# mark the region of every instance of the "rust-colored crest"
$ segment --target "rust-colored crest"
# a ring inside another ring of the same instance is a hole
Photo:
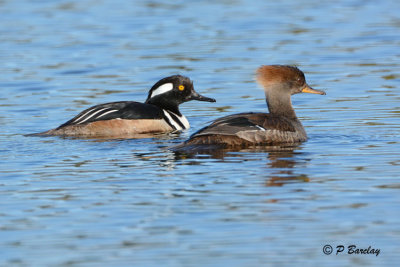
[[[303,72],[296,67],[292,66],[280,65],[263,65],[257,69],[256,74],[256,78],[258,83],[265,88],[271,85],[271,84],[292,82],[297,84],[300,86],[305,83],[305,78]]]

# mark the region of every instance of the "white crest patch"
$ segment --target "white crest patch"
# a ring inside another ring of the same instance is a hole
[[[152,98],[156,96],[167,92],[172,90],[174,86],[173,87],[173,83],[168,83],[164,84],[160,86],[152,92],[151,97]]]

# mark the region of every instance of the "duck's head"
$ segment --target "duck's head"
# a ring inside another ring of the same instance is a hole
[[[267,95],[275,93],[284,94],[292,95],[299,93],[311,93],[316,94],[325,95],[325,92],[311,88],[307,83],[303,72],[299,69],[297,67],[284,65],[265,65],[257,68],[257,81],[264,89]]]
[[[187,77],[179,75],[173,75],[162,79],[152,86],[149,92],[148,97],[145,103],[150,104],[156,105],[162,108],[168,109],[174,112],[179,112],[178,106],[183,103],[189,101],[194,100],[210,102],[216,102],[215,99],[206,97],[199,94],[194,90],[193,82]]]

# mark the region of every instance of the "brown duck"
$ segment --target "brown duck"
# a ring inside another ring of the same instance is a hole
[[[264,146],[284,144],[296,144],[307,140],[307,135],[303,126],[297,117],[291,102],[291,95],[299,93],[309,93],[325,95],[325,92],[311,88],[306,82],[304,73],[296,67],[283,65],[266,65],[257,69],[257,82],[265,89],[266,100],[270,113],[242,113],[230,115],[220,118],[193,134],[190,139],[179,145],[175,148],[185,148],[201,145],[216,145],[224,147],[235,147]]]

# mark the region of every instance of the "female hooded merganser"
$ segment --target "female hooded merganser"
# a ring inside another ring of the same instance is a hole
[[[291,95],[299,93],[311,93],[325,95],[325,92],[313,89],[306,83],[304,73],[296,67],[280,65],[261,66],[257,71],[257,82],[265,89],[266,100],[270,113],[245,113],[235,114],[223,117],[216,120],[211,124],[194,133],[190,138],[182,144],[175,147],[176,150],[188,148],[199,145],[216,145],[224,147],[242,147],[266,145],[293,144],[299,143],[307,140],[307,135],[301,123],[297,117],[291,103]]]
[[[174,75],[160,80],[150,89],[147,100],[143,103],[132,101],[124,101],[101,104],[86,109],[70,120],[54,129],[33,135],[47,136],[60,135],[60,136],[103,137],[118,137],[129,136],[148,133],[164,133],[186,129],[190,127],[189,123],[185,116],[180,113],[179,109],[179,105],[190,100],[195,100],[211,102],[215,102],[215,99],[205,97],[197,93],[194,89],[192,81],[187,77],[179,75]]]

